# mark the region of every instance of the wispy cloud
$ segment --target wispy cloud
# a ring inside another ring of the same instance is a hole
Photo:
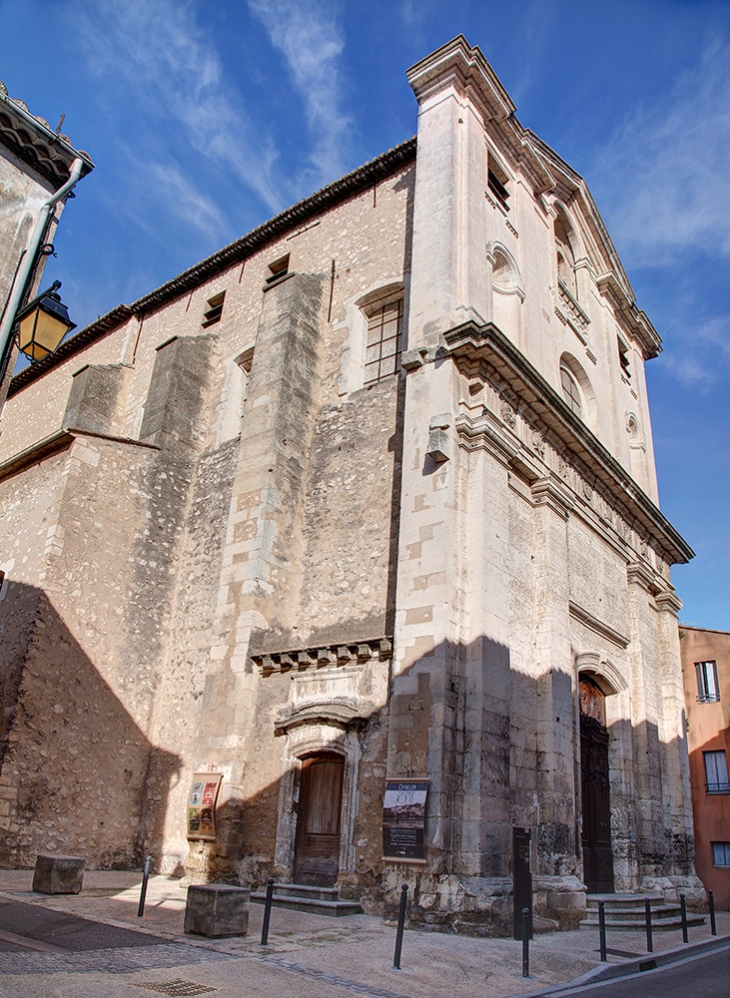
[[[68,0],[75,31],[84,35],[84,49],[108,96],[116,88],[134,101],[140,115],[168,130],[179,127],[182,140],[199,154],[226,168],[252,189],[271,210],[279,210],[283,200],[272,179],[272,167],[277,155],[271,136],[264,138],[252,129],[242,97],[230,80],[226,79],[216,49],[197,18],[195,5],[185,0],[123,0]],[[192,184],[180,171],[170,177],[170,186],[183,194],[180,206],[190,209]],[[209,206],[204,209],[203,198],[191,199],[198,202],[196,225],[207,214],[207,224],[214,222]]]
[[[664,364],[673,377],[683,388],[702,392],[706,392],[727,380],[730,370],[730,318],[717,316],[700,323],[684,323],[684,330],[677,338],[682,349],[675,349],[666,357]]]
[[[672,91],[655,104],[642,104],[627,118],[605,146],[597,150],[594,166],[588,176],[606,212],[615,240],[629,257],[644,258],[649,250],[658,266],[691,249],[710,254],[730,256],[730,185],[728,181],[728,152],[730,148],[730,43],[717,41],[706,50],[698,66],[679,77]]]
[[[318,186],[340,175],[346,166],[344,152],[351,121],[341,108],[342,83],[339,62],[344,46],[344,37],[337,23],[334,11],[329,3],[318,0],[248,0],[249,10],[263,25],[273,44],[283,55],[295,86],[304,104],[307,121],[314,144],[308,158],[312,165],[310,172],[313,185]]]

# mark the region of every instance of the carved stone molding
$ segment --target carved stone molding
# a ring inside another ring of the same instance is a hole
[[[665,590],[656,594],[654,598],[656,606],[659,611],[672,613],[674,616],[678,616],[679,612],[682,608],[683,604],[676,594],[673,590]]]
[[[389,660],[392,653],[392,640],[386,637],[345,644],[334,644],[320,647],[254,654],[250,656],[252,662],[264,674],[270,674],[274,672],[286,672],[294,669],[302,671],[309,669],[338,668],[346,665],[362,663],[372,659]]]
[[[340,729],[361,728],[367,724],[369,716],[377,710],[374,704],[360,703],[341,698],[326,702],[312,703],[283,711],[275,722],[275,730],[277,734],[283,734],[295,727],[306,724],[326,724]]]
[[[569,601],[569,615],[589,629],[605,638],[618,647],[625,649],[630,642],[630,638],[622,634],[611,627],[582,607],[573,601]]]
[[[655,596],[662,590],[655,574],[648,565],[640,562],[632,562],[627,567],[627,578],[629,583],[638,585],[651,595]]]
[[[537,480],[531,486],[532,499],[537,507],[546,505],[563,519],[567,520],[570,513],[574,506],[568,493],[555,479],[545,477]]]

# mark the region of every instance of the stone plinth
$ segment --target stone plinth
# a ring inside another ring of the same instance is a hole
[[[35,868],[32,889],[36,892],[52,895],[59,894],[79,894],[82,889],[85,860],[79,857],[68,856],[38,855]]]
[[[246,935],[248,927],[250,889],[221,884],[210,884],[208,885],[192,885],[188,890],[184,931],[211,937],[222,937]]]

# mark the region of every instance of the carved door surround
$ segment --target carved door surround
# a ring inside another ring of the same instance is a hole
[[[280,783],[275,861],[277,876],[283,879],[293,879],[298,844],[301,852],[305,830],[298,833],[298,820],[302,817],[300,804],[307,808],[308,801],[301,799],[303,767],[309,770],[312,758],[335,763],[338,758],[342,760],[341,779],[341,799],[339,819],[339,854],[337,860],[337,873],[353,872],[355,863],[354,822],[357,811],[357,787],[361,748],[357,725],[320,716],[311,717],[285,731],[282,758],[282,775]],[[335,767],[326,775],[324,769],[316,776],[335,778]],[[305,796],[309,787],[310,778],[305,774],[304,783]]]

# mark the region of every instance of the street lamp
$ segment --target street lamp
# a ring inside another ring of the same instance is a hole
[[[67,309],[56,292],[61,286],[61,281],[55,281],[50,288],[39,295],[17,314],[19,347],[21,351],[33,361],[41,360],[56,350],[67,333],[77,326],[69,318]]]

